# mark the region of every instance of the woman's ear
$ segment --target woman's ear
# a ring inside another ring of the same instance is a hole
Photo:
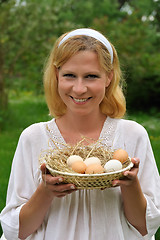
[[[106,85],[107,88],[109,86],[113,78],[113,73],[114,75],[113,70],[108,74],[107,78]]]

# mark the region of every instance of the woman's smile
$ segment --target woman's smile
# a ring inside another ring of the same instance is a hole
[[[73,102],[80,105],[84,104],[91,99],[91,97],[87,98],[77,98],[70,96],[72,98]]]

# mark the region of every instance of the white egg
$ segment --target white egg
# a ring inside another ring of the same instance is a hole
[[[111,160],[109,160],[104,166],[105,172],[114,172],[122,169],[122,164],[119,160],[113,159]]]
[[[92,164],[100,164],[101,166],[101,162],[99,158],[97,157],[88,157],[90,158],[86,158],[84,162],[86,165],[87,166],[88,166]]]
[[[70,168],[72,164],[77,161],[83,161],[82,157],[81,157],[78,155],[70,155],[72,156],[68,157],[67,162],[67,164]]]

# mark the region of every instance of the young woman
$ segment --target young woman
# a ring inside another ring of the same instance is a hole
[[[50,113],[54,118],[48,122],[37,123],[24,130],[21,134],[13,162],[8,189],[6,206],[0,216],[2,227],[7,240],[21,239],[46,240],[54,239],[80,240],[107,240],[125,240],[146,239],[151,240],[160,225],[160,179],[148,136],[146,130],[136,122],[122,119],[126,110],[125,100],[122,89],[123,83],[117,54],[113,45],[100,33],[92,29],[77,29],[60,37],[52,50],[45,69],[44,83],[46,98]],[[62,176],[54,177],[47,173],[43,163],[39,170],[38,157],[41,151],[48,148],[48,144],[53,147],[52,140],[58,141],[60,147],[65,143],[74,145],[81,140],[82,135],[96,140],[101,139],[106,145],[115,148],[125,148],[132,160],[134,167],[129,171],[124,172],[125,180],[114,180],[112,188],[101,190],[77,190],[73,184],[64,184]]]

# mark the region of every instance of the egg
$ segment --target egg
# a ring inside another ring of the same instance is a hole
[[[83,173],[81,174],[85,173],[86,168],[86,164],[82,161],[75,161],[77,162],[73,162],[71,166],[72,170],[78,173]]]
[[[86,174],[99,174],[104,172],[104,168],[99,164],[95,163],[93,164],[89,164],[91,165],[87,166],[85,173]]]
[[[105,172],[114,172],[122,169],[122,164],[119,160],[113,159],[111,160],[109,160],[104,166]]]
[[[97,164],[101,165],[101,162],[99,158],[97,157],[88,157],[90,158],[86,158],[84,162],[87,166],[88,166],[92,164]]]
[[[81,158],[79,155],[70,155],[72,156],[68,157],[67,161],[67,165],[70,167],[71,167],[73,163],[79,161],[83,162],[82,156]]]
[[[125,163],[123,162],[127,161],[128,157],[128,153],[124,150],[123,149],[120,149],[116,150],[113,154],[113,159],[117,159],[118,160],[122,163]]]

